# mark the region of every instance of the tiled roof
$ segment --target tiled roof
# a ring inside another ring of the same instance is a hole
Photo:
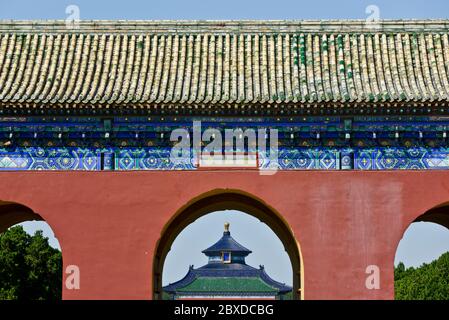
[[[84,21],[76,28],[67,28],[64,21],[0,21],[0,107],[38,107],[42,106],[104,108],[123,106],[143,107],[164,106],[262,105],[340,103],[345,105],[375,102],[418,102],[447,101],[449,96],[449,20],[409,21],[383,21],[374,26],[361,21],[127,21]]]
[[[202,252],[208,256],[217,255],[221,255],[221,252],[225,251],[230,252],[235,255],[241,255],[245,256],[251,253],[251,251],[240,244],[235,240],[231,236],[229,231],[225,231],[220,239],[214,244],[208,248],[202,251]]]

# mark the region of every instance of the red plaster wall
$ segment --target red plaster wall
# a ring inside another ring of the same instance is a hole
[[[333,172],[313,171],[281,171],[272,176],[259,175],[257,171],[196,171],[82,172],[36,172],[0,172],[0,200],[17,202],[27,206],[43,217],[52,228],[62,247],[64,266],[75,264],[81,269],[80,290],[63,289],[63,299],[150,299],[152,295],[152,261],[155,248],[163,227],[177,210],[193,198],[211,190],[226,188],[240,190],[260,198],[283,215],[300,244],[304,265],[304,299],[390,299],[394,298],[393,263],[397,246],[405,230],[414,219],[432,207],[449,201],[449,171],[337,171]],[[368,290],[365,286],[367,265],[379,265],[381,280],[379,290]]]

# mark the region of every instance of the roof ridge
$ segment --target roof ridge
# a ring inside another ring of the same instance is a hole
[[[252,253],[252,251],[248,249],[233,238],[230,234],[230,232],[224,232],[223,236],[215,243],[209,247],[203,250],[202,253],[209,254],[207,253],[212,253],[222,251],[228,251],[236,253],[243,253],[247,255],[248,254]]]
[[[368,32],[392,32],[396,31],[409,32],[424,31],[428,32],[435,31],[449,31],[449,19],[388,19],[376,21],[374,24],[363,19],[336,19],[334,20],[80,20],[75,27],[68,27],[66,20],[0,20],[0,32],[21,32],[71,32],[80,33],[84,32],[99,33],[127,33],[131,32],[138,33],[148,32],[157,33],[209,33],[218,32],[265,33],[316,32],[337,32],[341,33]]]

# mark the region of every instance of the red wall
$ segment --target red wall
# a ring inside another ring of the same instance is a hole
[[[394,298],[393,263],[397,246],[405,230],[414,219],[432,207],[449,201],[449,171],[338,171],[334,172],[312,171],[281,171],[272,176],[259,175],[257,171],[198,171],[80,172],[4,172],[0,173],[0,200],[18,202],[31,208],[49,223],[61,244],[64,266],[76,265],[80,268],[81,278],[79,291],[64,288],[63,299],[150,299],[152,295],[152,261],[155,248],[163,227],[177,210],[195,197],[214,189],[227,188],[243,191],[261,199],[283,215],[293,231],[300,245],[304,264],[304,299],[390,299]],[[368,290],[365,286],[367,265],[377,265],[380,269],[380,290]]]

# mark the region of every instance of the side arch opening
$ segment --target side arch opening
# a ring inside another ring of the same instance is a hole
[[[0,201],[0,233],[2,233],[12,226],[26,221],[45,221],[40,215],[36,213],[31,209],[24,205],[18,203],[6,201]]]
[[[162,275],[165,260],[170,249],[177,236],[190,224],[199,218],[207,214],[218,211],[231,210],[240,211],[255,217],[267,225],[277,236],[282,243],[290,259],[293,272],[292,284],[293,288],[292,295],[293,299],[302,299],[304,295],[304,289],[302,285],[304,276],[303,267],[299,245],[291,229],[281,214],[261,200],[247,193],[236,190],[213,190],[194,199],[178,210],[169,222],[165,225],[157,245],[153,262],[153,299],[163,299],[162,282]]]
[[[413,222],[430,222],[438,224],[445,227],[449,230],[449,202],[448,202],[441,204],[429,210],[415,219]]]
[[[404,231],[403,236],[396,249],[394,275],[395,299],[404,300],[422,300],[449,299],[449,291],[447,291],[447,286],[449,267],[449,202],[445,202],[432,208],[417,217],[408,225]]]
[[[62,300],[62,258],[61,247],[57,238],[53,236],[55,232],[43,217],[27,206],[19,203],[0,200],[0,263],[1,267],[0,274],[0,299],[15,300]]]

